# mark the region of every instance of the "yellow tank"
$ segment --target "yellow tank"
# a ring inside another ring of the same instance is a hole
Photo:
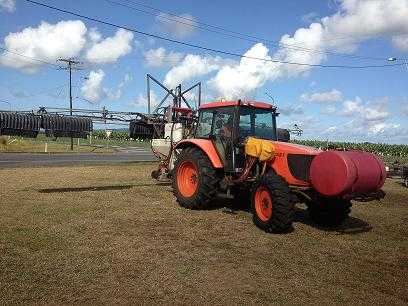
[[[275,152],[275,148],[272,142],[267,140],[258,139],[253,137],[249,137],[246,142],[245,147],[245,154],[254,157],[258,158],[261,161],[266,161],[271,160],[274,156]]]

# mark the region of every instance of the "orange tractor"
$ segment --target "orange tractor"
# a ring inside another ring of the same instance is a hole
[[[317,149],[278,140],[276,124],[277,111],[274,106],[261,102],[244,102],[240,100],[207,103],[199,107],[198,116],[189,133],[182,132],[182,123],[168,123],[171,127],[167,137],[171,139],[169,154],[162,160],[161,167],[151,175],[157,179],[165,175],[172,179],[173,193],[181,207],[192,209],[205,209],[211,206],[217,196],[221,196],[243,201],[251,208],[255,225],[267,232],[286,232],[291,230],[294,217],[294,206],[298,201],[307,204],[309,215],[316,223],[327,226],[339,225],[347,218],[351,207],[351,200],[368,201],[382,198],[384,194],[381,189],[384,183],[386,175],[384,164],[373,154],[357,151],[322,151]],[[186,118],[193,116],[191,110],[179,108],[175,112],[183,112]],[[160,147],[160,139],[153,139],[153,149]]]

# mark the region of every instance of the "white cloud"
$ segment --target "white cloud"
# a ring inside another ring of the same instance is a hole
[[[378,142],[383,141],[389,142],[391,137],[397,138],[401,136],[401,126],[397,123],[389,122],[390,115],[387,109],[389,101],[387,97],[382,98],[372,101],[364,102],[359,96],[351,100],[347,100],[342,103],[342,109],[338,114],[350,117],[349,121],[327,127],[321,131],[315,131],[316,135],[310,137],[321,137],[325,140],[329,135],[331,139],[339,141],[341,140],[348,141],[361,141],[361,140]]]
[[[184,81],[189,80],[193,78],[202,76],[219,69],[223,63],[222,59],[219,57],[205,56],[203,57],[199,55],[188,54],[181,62],[179,66],[174,67],[169,70],[165,77],[164,84],[170,87],[174,87],[183,82]]]
[[[329,126],[331,127],[327,128],[325,132],[328,133],[333,133],[337,131],[339,129],[335,126]]]
[[[365,114],[362,116],[368,121],[374,121],[383,120],[389,117],[389,113],[384,109],[380,108],[365,108]]]
[[[105,74],[103,70],[99,69],[99,70],[90,72],[86,80],[81,88],[81,93],[85,99],[92,103],[96,103],[104,99],[107,99],[115,101],[121,98],[123,91],[123,87],[132,80],[132,76],[128,73],[126,73],[121,81],[116,88],[107,88],[102,86],[102,83],[105,77]]]
[[[355,141],[360,142],[361,140],[375,142],[375,143],[382,142],[390,143],[395,142],[406,142],[408,139],[407,137],[408,129],[395,122],[376,122],[354,119],[348,122],[342,123],[340,125],[327,128],[320,135],[318,130],[313,137],[319,137],[326,139],[330,134],[330,138],[336,141]]]
[[[192,15],[188,14],[184,14],[177,16],[170,15],[166,13],[160,13],[156,16],[156,20],[159,24],[161,30],[177,38],[185,38],[192,35],[195,30],[194,26],[196,25],[195,19]]]
[[[296,115],[300,115],[304,114],[304,110],[302,106],[300,105],[290,105],[285,107],[278,107],[278,112],[283,115],[285,116]]]
[[[16,8],[16,4],[15,0],[0,0],[0,11],[13,12],[14,12]]]
[[[91,42],[95,44],[96,43],[100,42],[101,38],[102,40],[102,35],[100,33],[97,29],[98,28],[91,28],[88,33],[89,38]]]
[[[407,20],[408,12],[408,1],[404,0],[379,0],[375,1],[359,0],[343,0],[341,4],[341,8],[339,12],[329,17],[322,18],[321,21],[324,27],[324,38],[329,41],[323,41],[327,47],[333,47],[339,50],[343,49],[348,50],[354,50],[357,46],[358,42],[377,36],[382,35],[386,36],[395,33],[408,33],[408,24]],[[339,37],[344,38],[349,36],[351,39],[346,39],[334,40]]]
[[[368,132],[371,134],[380,134],[385,132],[387,128],[397,128],[401,125],[397,124],[389,124],[382,122],[378,123],[376,123],[370,126],[369,127]]]
[[[95,63],[112,63],[117,61],[121,57],[131,52],[132,48],[133,33],[129,31],[123,29],[119,29],[114,36],[105,38],[105,39],[92,45],[90,49],[86,52],[86,56],[89,61]],[[101,39],[97,32],[93,32],[91,37],[97,41]]]
[[[376,101],[372,102],[363,103],[361,97],[357,97],[353,100],[347,100],[343,102],[343,109],[341,114],[345,116],[353,116],[365,121],[373,121],[377,122],[382,121],[388,118],[390,114],[387,109],[389,101],[387,97],[381,99]]]
[[[146,110],[146,113],[148,108],[147,96],[144,94],[139,94],[134,101],[133,101],[129,104],[138,108],[142,108]],[[160,102],[160,101],[155,91],[151,90],[150,91],[150,95],[151,111],[153,111],[154,107],[158,105]]]
[[[329,105],[331,104],[324,106],[326,107],[321,108],[320,112],[323,114],[327,115],[331,115],[335,113],[336,113],[336,107],[333,105]]]
[[[236,64],[228,64],[223,66],[218,72],[215,77],[211,79],[208,83],[217,93],[219,95],[226,99],[241,98],[245,98],[252,94],[254,90],[264,85],[267,80],[271,80],[277,78],[279,75],[279,64],[271,62],[256,60],[248,58],[241,58],[240,62]],[[261,43],[257,43],[243,55],[250,57],[270,59],[272,58],[268,55],[268,49]]]
[[[338,102],[342,101],[343,97],[341,92],[337,89],[333,89],[333,90],[326,92],[317,92],[310,94],[305,93],[300,96],[301,100],[308,102],[330,103]]]
[[[102,82],[105,76],[105,72],[100,69],[97,71],[91,71],[84,84],[81,88],[81,92],[84,98],[92,103],[96,103],[98,102],[106,96],[106,94],[102,87]]]
[[[114,89],[103,88],[103,90],[105,93],[107,98],[111,100],[118,100],[122,96],[122,92],[123,88],[125,85],[133,80],[132,76],[128,73],[125,73],[125,74],[122,81],[119,83],[115,91]]]
[[[404,34],[406,35],[401,35],[393,36],[392,38],[392,42],[394,46],[394,47],[402,51],[408,51],[408,34]]]
[[[343,102],[343,108],[342,115],[347,116],[352,116],[357,115],[361,113],[363,109],[362,105],[362,101],[360,97],[356,97],[355,100],[347,100]]]
[[[27,27],[20,32],[8,34],[4,40],[4,44],[7,49],[25,56],[39,59],[50,62],[55,62],[59,57],[66,58],[77,56],[84,46],[86,42],[86,35],[87,29],[82,21],[77,20],[75,21],[61,21],[55,24],[50,24],[46,22],[42,22],[37,28]],[[19,69],[31,73],[35,72],[43,63],[19,56],[4,52],[0,58],[0,63],[6,66]]]
[[[282,61],[313,64],[320,64],[327,59],[327,54],[323,52],[329,50],[338,52],[353,53],[361,42],[380,35],[385,36],[395,33],[408,32],[408,1],[397,0],[377,1],[351,0],[343,0],[340,4],[340,11],[330,16],[322,18],[319,22],[315,22],[306,28],[300,28],[291,36],[287,34],[282,36],[280,40],[281,48],[271,56],[266,47],[261,44],[257,44],[250,48],[245,55],[270,59],[274,58]],[[239,65],[223,67],[210,82],[221,94],[227,97],[243,97],[257,88],[262,86],[268,81],[273,81],[278,78],[299,76],[308,73],[312,67],[304,65],[281,64],[242,59]]]
[[[179,63],[182,57],[182,53],[174,52],[173,51],[167,52],[165,48],[161,47],[160,47],[156,49],[151,49],[145,52],[144,51],[144,56],[147,66],[152,67],[159,67],[174,66],[178,63]]]
[[[279,78],[302,76],[308,74],[313,67],[309,66],[320,64],[329,58],[325,51],[333,51],[343,53],[354,53],[361,42],[378,36],[391,37],[397,33],[408,33],[408,0],[379,0],[375,1],[361,0],[344,0],[338,2],[338,11],[333,15],[321,18],[319,22],[314,22],[308,27],[297,29],[292,36],[287,34],[282,36],[280,40],[280,48],[273,54],[269,54],[268,48],[260,43],[254,45],[243,55],[253,57],[271,59],[287,62],[305,63],[309,65],[298,65],[284,64],[268,61],[262,61],[246,58],[242,58],[238,63],[222,65],[218,68],[203,70],[199,76],[218,70],[217,74],[207,83],[215,90],[215,94],[227,98],[244,98],[249,97],[259,88],[269,81],[273,81]],[[327,98],[339,101],[339,92],[329,92],[334,96]]]
[[[317,129],[317,126],[318,120],[315,116],[311,115],[306,115],[308,116],[301,116],[301,119],[297,120],[296,122],[297,126],[301,128],[302,129],[313,130]]]

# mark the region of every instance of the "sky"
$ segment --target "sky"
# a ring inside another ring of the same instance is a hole
[[[150,74],[171,88],[181,83],[184,89],[200,81],[203,85],[202,98],[204,103],[220,99],[233,100],[237,99],[263,101],[277,105],[279,112],[278,127],[290,128],[296,123],[304,132],[300,139],[318,139],[334,141],[397,143],[408,144],[408,66],[403,65],[408,56],[408,0],[310,0],[306,1],[228,0],[219,1],[111,0],[67,1],[35,0],[38,2],[118,25],[124,28],[114,27],[36,5],[25,0],[0,0],[0,110],[36,110],[39,106],[68,107],[68,72],[60,69],[59,58],[74,58],[81,62],[81,69],[73,72],[74,108],[99,109],[105,106],[108,110],[147,112],[146,95],[146,73]],[[165,94],[158,86],[151,86],[152,103],[158,103]],[[174,41],[203,46],[206,50],[180,44]],[[197,100],[197,92],[187,96],[194,105]],[[223,51],[217,53],[207,49]],[[140,31],[154,36],[143,35]]]

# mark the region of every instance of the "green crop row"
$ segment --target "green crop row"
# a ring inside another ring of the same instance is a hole
[[[383,156],[393,156],[408,157],[408,145],[400,144],[369,143],[367,142],[360,143],[342,142],[331,142],[315,140],[292,140],[291,142],[323,149],[330,149],[353,150],[360,150],[377,154]]]
[[[118,140],[132,140],[129,135],[129,132],[125,131],[122,131],[112,130],[111,134],[109,137],[109,139]],[[92,133],[92,137],[98,139],[106,139],[108,138],[106,133],[105,130],[94,130]]]

